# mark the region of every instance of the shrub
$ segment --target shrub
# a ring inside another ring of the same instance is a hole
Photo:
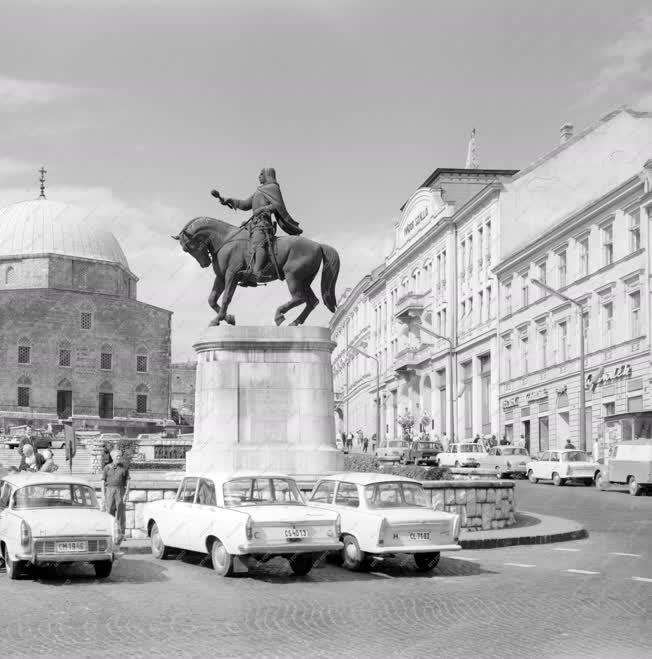
[[[132,470],[146,470],[169,471],[185,471],[186,467],[185,461],[170,461],[166,462],[154,461],[134,461],[128,466]]]
[[[139,442],[137,439],[121,438],[116,442],[115,447],[121,452],[125,467],[130,466],[135,456],[138,452],[139,446]]]
[[[379,461],[373,456],[361,454],[346,454],[344,457],[344,466],[346,471],[361,472],[374,472],[402,476],[412,478],[418,480],[447,480],[452,477],[448,468],[432,467],[426,467],[410,465],[384,464]]]

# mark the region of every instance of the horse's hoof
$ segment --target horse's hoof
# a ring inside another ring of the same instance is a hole
[[[299,326],[303,323],[301,323],[296,320],[294,320],[288,325],[291,326]]]
[[[227,314],[226,319],[227,324],[236,326],[236,323],[234,315],[230,314]]]
[[[277,326],[280,326],[285,320],[285,316],[282,314],[277,314],[275,317],[275,322]]]
[[[212,326],[218,326],[220,322],[221,321],[217,318],[215,318],[209,323],[209,327]]]

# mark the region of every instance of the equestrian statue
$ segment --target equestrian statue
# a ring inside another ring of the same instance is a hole
[[[274,168],[264,168],[259,175],[260,185],[248,199],[225,198],[215,189],[210,194],[232,210],[252,211],[252,215],[238,227],[223,221],[208,217],[197,217],[188,222],[174,239],[179,241],[184,251],[191,254],[203,269],[211,265],[216,275],[208,302],[217,315],[210,325],[218,325],[223,321],[235,325],[234,315],[226,313],[237,285],[256,286],[276,280],[285,280],[292,298],[276,310],[274,320],[278,326],[285,321],[285,313],[304,303],[304,309],[290,325],[302,325],[318,303],[318,299],[310,286],[322,265],[321,288],[322,301],[332,313],[337,307],[335,289],[340,267],[339,255],[333,247],[315,242],[300,235],[303,231],[286,209]],[[275,234],[277,225],[289,235],[277,238]],[[221,305],[217,303],[222,295]]]

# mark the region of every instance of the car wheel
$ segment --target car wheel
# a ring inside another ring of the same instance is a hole
[[[108,578],[110,575],[112,570],[113,562],[109,560],[110,561],[96,561],[93,565],[95,572],[97,578],[101,579]]]
[[[534,484],[538,483],[538,478],[535,477],[533,470],[529,470],[528,474],[528,478],[530,482]]]
[[[552,477],[552,481],[555,486],[563,486],[565,482],[565,480],[561,478],[557,472],[553,472]]]
[[[311,571],[314,561],[313,553],[302,553],[300,554],[296,554],[289,560],[290,566],[295,575],[300,576],[305,576]]]
[[[635,476],[630,476],[628,483],[628,488],[630,496],[640,496],[642,492],[642,488],[637,482]]]
[[[361,571],[368,565],[368,559],[366,553],[361,550],[355,537],[351,535],[345,535],[343,541],[344,545],[342,551],[343,565],[347,568],[354,571]]]
[[[606,491],[609,487],[609,483],[602,472],[598,472],[596,475],[594,480],[596,489],[598,489],[602,491]]]
[[[161,560],[168,558],[171,552],[169,547],[164,544],[159,530],[157,524],[153,524],[150,535],[151,537],[151,550],[154,557]]]
[[[424,553],[414,554],[414,560],[418,571],[424,572],[433,570],[438,564],[440,559],[440,552],[434,552],[430,553]]]
[[[8,549],[9,548],[5,547],[4,558],[5,567],[7,575],[10,580],[16,580],[20,579],[23,573],[23,569],[24,565],[23,561],[14,561],[10,558]]]
[[[226,549],[223,543],[219,540],[215,540],[212,545],[211,550],[211,556],[213,568],[218,575],[224,577],[233,575],[233,557]]]

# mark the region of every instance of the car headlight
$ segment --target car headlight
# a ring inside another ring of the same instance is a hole
[[[21,520],[20,532],[21,540],[21,545],[24,547],[28,547],[31,542],[31,530],[29,526],[25,520]]]

